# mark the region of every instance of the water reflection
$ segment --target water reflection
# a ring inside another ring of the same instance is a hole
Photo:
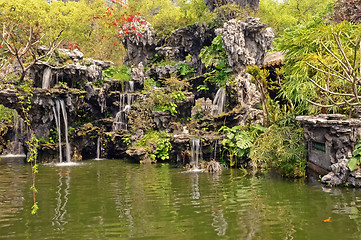
[[[23,210],[24,200],[24,196],[23,191],[27,181],[26,176],[24,179],[24,174],[28,177],[22,158],[0,158],[0,223],[3,223],[0,228],[6,227],[12,221],[16,220],[14,218],[17,214]]]
[[[212,207],[212,214],[213,220],[212,225],[215,229],[215,232],[216,230],[218,236],[224,236],[226,233],[227,228],[228,224],[225,219],[223,214],[223,210],[221,209],[215,208],[213,205]]]
[[[35,218],[28,213],[32,203],[31,194],[25,181],[31,181],[29,168],[5,167],[0,174],[0,239],[169,239],[260,239],[264,240],[281,239],[359,239],[361,232],[361,191],[357,189],[323,189],[321,185],[312,185],[264,176],[245,176],[238,170],[224,170],[221,174],[198,173],[185,173],[178,169],[170,168],[167,164],[159,165],[144,165],[128,164],[121,161],[95,161],[76,167],[64,167],[42,166],[38,180],[40,210]],[[328,224],[321,221],[332,216],[332,222]]]
[[[70,175],[71,169],[68,167],[63,167],[59,169],[58,176],[59,176],[56,194],[57,194],[56,202],[57,200],[57,202],[55,210],[55,215],[52,220],[52,224],[55,228],[56,230],[60,230],[60,231],[64,230],[64,224],[65,226],[68,222],[66,219],[66,214],[67,212],[66,207],[69,199],[68,198],[70,186],[70,182],[71,178]]]
[[[199,175],[197,173],[193,173],[192,175],[191,173],[192,187],[192,197],[193,201],[191,202],[195,205],[199,205],[200,204],[199,201],[195,201],[200,199],[199,182]]]

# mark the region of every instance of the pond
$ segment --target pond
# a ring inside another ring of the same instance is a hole
[[[186,173],[183,169],[172,168],[169,164],[147,165],[132,164],[122,160],[105,160],[101,161],[87,161],[77,166],[61,166],[41,165],[37,181],[38,192],[37,197],[40,208],[37,215],[31,215],[32,196],[29,188],[31,184],[30,166],[18,163],[0,162],[0,239],[221,239],[359,239],[361,232],[361,191],[357,189],[327,188],[317,183],[296,182],[266,175],[257,176],[245,175],[242,170],[228,169],[219,174],[201,173]],[[331,222],[322,222],[331,216]]]

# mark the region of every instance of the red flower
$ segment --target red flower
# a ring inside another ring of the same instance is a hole
[[[0,45],[0,48],[2,48],[2,45]]]
[[[142,37],[144,35],[140,34],[137,34],[137,36]]]
[[[117,44],[113,43],[114,46]]]

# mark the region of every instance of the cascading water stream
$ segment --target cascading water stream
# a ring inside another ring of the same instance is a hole
[[[55,121],[58,135],[59,149],[59,161],[61,164],[62,160],[62,153],[61,136],[60,119],[60,104],[58,100],[55,101],[55,106],[53,106],[53,109]]]
[[[194,138],[196,139],[192,139],[192,145],[191,150],[192,156],[192,160],[191,162],[193,170],[198,170],[199,158],[200,154],[202,150],[201,149],[201,143],[200,139]]]
[[[50,81],[52,77],[52,71],[50,67],[46,67],[43,73],[42,85],[42,89],[49,89],[50,83]]]
[[[120,94],[119,105],[119,112],[116,114],[115,119],[113,123],[113,131],[120,130],[120,129],[125,130],[127,130],[127,112],[129,112],[131,108],[131,106],[134,100],[134,95],[130,94]],[[134,92],[134,83],[133,81],[129,81],[128,85],[127,92]]]
[[[24,152],[24,148],[22,144],[22,140],[21,140],[24,135],[24,131],[25,127],[24,121],[22,119],[14,109],[14,130],[13,128],[14,135],[12,141],[12,147],[10,151],[7,155],[4,156],[9,157],[26,157]]]
[[[213,115],[215,115],[223,113],[226,100],[226,92],[224,87],[221,87],[217,92],[213,101],[214,110],[213,111]]]
[[[101,156],[101,149],[100,145],[101,147],[100,138],[99,136],[97,139],[97,154],[96,159],[99,160]]]
[[[54,116],[58,134],[59,144],[59,159],[60,163],[63,162],[62,144],[61,131],[61,112],[63,116],[64,127],[65,137],[66,146],[65,147],[66,152],[65,157],[67,162],[71,162],[70,151],[70,146],[68,138],[68,127],[67,114],[65,106],[64,100],[55,100],[55,105],[53,108]]]
[[[214,160],[216,160],[217,154],[217,150],[218,140],[215,140],[214,145]]]
[[[65,128],[65,132],[66,148],[66,158],[67,162],[69,162],[71,161],[70,150],[70,146],[68,138],[68,125],[67,114],[65,106],[64,100],[60,100],[60,104],[63,116],[64,124]]]

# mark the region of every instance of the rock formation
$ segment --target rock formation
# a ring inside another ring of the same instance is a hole
[[[248,17],[245,22],[233,20],[224,23],[223,28],[217,30],[217,34],[222,34],[223,46],[228,56],[228,63],[234,71],[239,72],[244,71],[247,65],[262,65],[265,57],[266,51],[272,48],[272,43],[274,35],[270,27],[265,29],[266,25],[260,22],[258,18]]]
[[[156,38],[149,22],[138,33],[126,34],[122,39],[124,45],[127,49],[126,63],[134,66],[131,71],[131,82],[120,79],[103,79],[103,70],[111,66],[112,62],[85,59],[79,50],[71,51],[61,49],[47,62],[39,62],[28,74],[34,81],[33,97],[31,99],[32,108],[28,116],[37,137],[42,139],[39,155],[42,161],[57,161],[59,150],[64,143],[54,143],[57,139],[55,111],[56,101],[64,102],[65,111],[68,117],[69,135],[72,159],[78,160],[95,158],[101,142],[101,156],[105,158],[118,158],[131,157],[137,161],[148,162],[150,155],[154,163],[154,152],[150,153],[146,148],[134,144],[144,137],[149,130],[160,131],[167,130],[172,147],[170,154],[179,163],[185,164],[191,161],[190,147],[194,138],[201,139],[202,150],[202,158],[206,160],[216,159],[221,150],[222,136],[218,131],[221,126],[226,125],[230,127],[241,124],[262,122],[262,115],[259,110],[260,96],[255,87],[243,71],[247,65],[262,63],[265,52],[270,46],[272,35],[262,31],[264,26],[257,19],[249,18],[246,23],[232,21],[226,23],[218,33],[223,33],[224,47],[229,56],[229,64],[235,72],[240,73],[235,82],[221,88],[216,84],[205,81],[204,70],[206,70],[199,57],[202,47],[211,45],[216,33],[206,23],[198,23],[174,31],[168,39]],[[17,110],[21,116],[22,108],[16,95],[17,85],[0,90],[0,102],[7,107]],[[174,75],[178,74],[174,81],[183,81],[187,83],[174,89],[169,86],[162,86],[162,80]],[[163,101],[163,108],[159,108],[162,99],[156,99],[167,94],[171,100],[180,89],[180,98],[167,107],[173,107],[172,112],[166,108],[168,103]],[[150,77],[158,81],[158,87],[151,89],[145,89],[145,82]],[[181,65],[194,69],[189,76],[179,75],[179,69]],[[8,145],[8,134],[3,133],[0,140],[1,150]],[[219,171],[221,167],[213,162],[209,167],[209,171]],[[155,62],[159,63],[164,60],[172,61],[177,63],[165,65],[149,64]],[[203,85],[209,90],[202,92],[197,90],[199,85]],[[152,98],[152,91],[162,93]],[[153,142],[152,149],[156,151],[156,146]],[[45,47],[38,51],[48,51]],[[153,101],[154,107],[149,105]]]
[[[352,155],[353,150],[357,142],[357,140],[361,138],[361,121],[358,119],[345,119],[345,116],[337,114],[322,114],[315,116],[299,116],[295,119],[302,123],[304,130],[304,134],[308,147],[308,160],[311,168],[317,171],[319,174],[324,175],[321,180],[324,183],[333,186],[342,185],[346,184],[358,187],[361,187],[361,170],[357,169],[351,172],[348,166],[348,162]]]

